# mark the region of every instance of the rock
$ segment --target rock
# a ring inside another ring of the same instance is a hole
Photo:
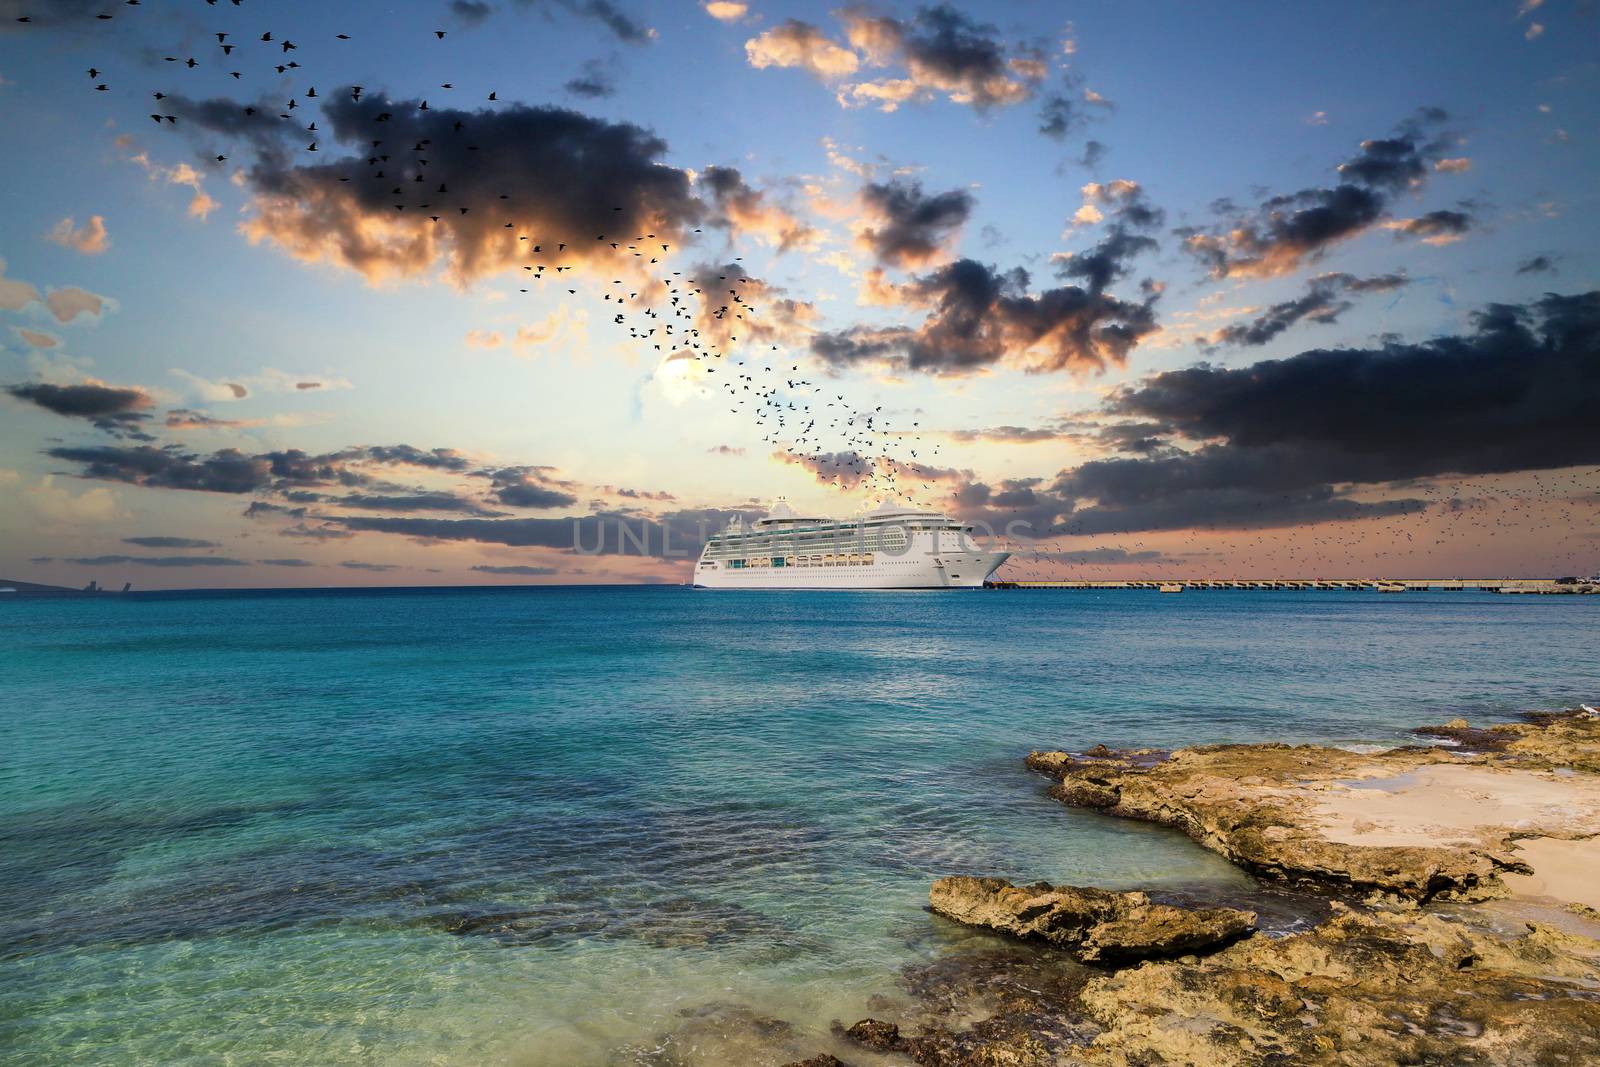
[[[843,1037],[874,1051],[885,1052],[899,1051],[904,1047],[905,1043],[896,1024],[868,1018],[859,1021],[841,1031]]]
[[[1107,808],[1115,806],[1120,798],[1119,792],[1114,786],[1104,785],[1079,777],[1067,777],[1051,788],[1050,795],[1071,806],[1093,808]]]
[[[964,924],[989,928],[1023,938],[1038,938],[1067,950],[1083,961],[1112,964],[1212,950],[1254,931],[1255,914],[1228,908],[1191,909],[1151,902],[1147,894],[1037,883],[1019,887],[1004,879],[957,876],[937,880],[929,893],[932,911]]]
[[[1510,940],[1469,924],[1406,910],[1363,914],[1342,908],[1333,918],[1307,932],[1280,939],[1252,938],[1190,965],[1172,962],[1153,963],[1091,979],[1082,992],[1081,1007],[1102,1029],[1092,1042],[1093,1062],[1116,1065],[1155,1063],[1334,1063],[1377,1066],[1398,1063],[1592,1063],[1600,1053],[1600,1006],[1585,992],[1600,975],[1600,943],[1539,927]]]
[[[1600,784],[1588,775],[1600,771],[1600,721],[1574,712],[1478,730],[1455,722],[1429,729],[1472,740],[1458,748],[1404,748],[1373,754],[1321,747],[1272,744],[1201,746],[1169,753],[1117,752],[1095,760],[1054,752],[1033,753],[1027,765],[1056,779],[1050,794],[1066,804],[1176,827],[1206,847],[1260,875],[1424,902],[1442,894],[1472,900],[1504,894],[1500,873],[1516,867],[1514,839],[1531,836],[1570,838],[1600,835]],[[1561,801],[1530,800],[1517,809],[1515,795],[1549,794],[1553,789],[1569,795]],[[1508,798],[1501,815],[1475,798]],[[1371,815],[1385,797],[1391,802],[1378,818]],[[1406,781],[1421,776],[1433,783],[1420,787]],[[1549,773],[1558,768],[1570,776],[1561,780]],[[1439,782],[1453,780],[1455,793]]]
[[[801,1061],[793,1061],[783,1067],[849,1067],[849,1065],[830,1054],[822,1053]]]

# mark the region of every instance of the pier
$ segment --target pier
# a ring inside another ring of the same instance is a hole
[[[1051,589],[1078,590],[1159,589],[1163,586],[1179,585],[1185,590],[1341,590],[1393,593],[1417,591],[1477,591],[1501,594],[1546,595],[1600,594],[1600,585],[1547,578],[1431,578],[1395,579],[1387,578],[1187,579],[1165,578],[1123,580],[989,581],[985,587],[999,589]]]

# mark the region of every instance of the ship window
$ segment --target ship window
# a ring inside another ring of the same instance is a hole
[[[771,565],[775,567],[780,567],[785,566],[785,561],[784,557],[772,557],[771,561]]]

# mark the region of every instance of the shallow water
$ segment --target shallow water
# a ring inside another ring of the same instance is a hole
[[[632,1064],[764,1062],[734,1038],[751,1011],[793,1022],[802,1045],[834,1018],[856,1019],[897,970],[973,941],[922,910],[929,880],[948,873],[990,873],[1112,886],[1244,886],[1234,870],[1172,832],[1061,808],[1020,764],[1029,748],[1277,739],[1386,744],[1405,739],[1404,727],[1461,716],[1480,721],[1600,697],[1600,603],[1595,598],[1297,592],[699,593],[673,587],[276,595],[173,595],[0,605],[0,1060],[31,1063]]]

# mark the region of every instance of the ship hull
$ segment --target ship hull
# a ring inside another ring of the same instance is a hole
[[[855,589],[860,590],[981,588],[986,580],[1009,558],[1010,553],[971,551],[927,556],[915,554],[892,558],[879,558],[869,565],[848,566],[770,567],[737,570],[703,561],[697,565],[693,584],[696,588],[717,589]]]

